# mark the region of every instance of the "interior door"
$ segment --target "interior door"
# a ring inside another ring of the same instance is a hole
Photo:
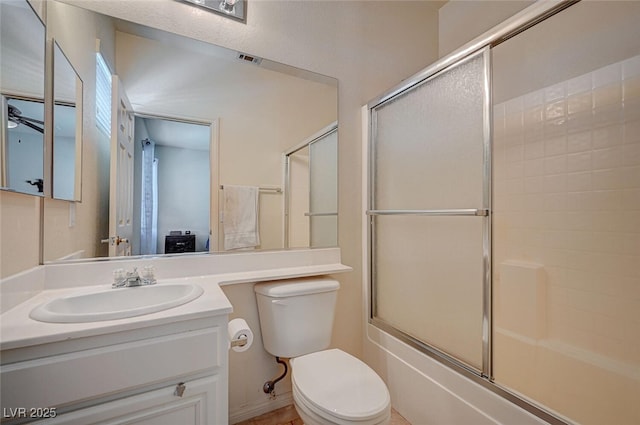
[[[109,220],[109,256],[126,256],[131,255],[131,243],[133,232],[133,214],[134,140],[134,116],[132,108],[125,91],[118,77],[114,75],[112,82],[112,118],[110,178]]]

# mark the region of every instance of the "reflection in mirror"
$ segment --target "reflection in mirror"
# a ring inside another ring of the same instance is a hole
[[[2,94],[2,128],[0,132],[0,189],[38,195],[42,195],[44,154],[43,132],[44,110],[43,106],[44,92],[45,52],[45,26],[26,0],[2,0],[0,4],[0,90]]]
[[[135,144],[134,158],[138,158],[134,164],[134,176],[133,227],[132,250],[133,255],[166,254],[209,251],[210,209],[210,150],[211,130],[210,126],[159,118],[137,116],[135,120],[135,140],[140,142]]]
[[[18,192],[43,196],[43,175],[44,129],[43,125],[44,119],[44,106],[43,101],[12,98],[3,98],[3,103],[6,107],[7,120],[6,141],[3,146],[6,157],[6,188]]]
[[[285,200],[286,206],[284,235],[286,247],[326,247],[337,246],[338,230],[337,226],[338,196],[337,190],[338,186],[337,173],[338,160],[337,141],[337,124],[334,123],[301,143],[293,147],[285,152]]]
[[[76,201],[81,201],[82,127],[82,82],[57,42],[55,40],[53,57],[54,63],[53,83],[54,99],[54,112],[53,117],[54,127],[53,154],[53,197],[57,199]]]
[[[48,28],[55,34],[66,37],[63,46],[77,57],[95,56],[96,35],[100,51],[129,101],[134,115],[176,119],[196,123],[217,123],[211,134],[216,143],[211,145],[209,171],[200,173],[199,186],[209,185],[209,193],[201,196],[210,203],[208,234],[210,250],[222,250],[224,219],[220,211],[225,192],[221,187],[234,185],[281,189],[259,192],[259,244],[256,249],[284,249],[284,209],[282,152],[337,120],[337,83],[335,79],[199,41],[103,15],[58,1],[50,1],[47,8]],[[63,258],[70,253],[82,252],[82,258],[107,255],[106,244],[100,244],[100,240],[119,240],[110,234],[105,218],[109,216],[109,205],[96,201],[94,211],[86,212],[91,204],[84,199],[89,194],[97,200],[109,199],[109,156],[101,160],[84,154],[83,182],[94,181],[95,194],[83,188],[83,202],[77,205],[76,220],[96,234],[86,241],[88,233],[66,227],[63,209],[45,203],[44,220],[44,260],[49,261]],[[163,254],[165,238],[173,231],[199,231],[195,222],[174,223],[162,229],[158,218],[156,247],[159,254]],[[83,150],[109,151],[109,136],[92,126],[86,126],[85,131],[96,132],[94,137],[84,137]],[[86,88],[95,86],[95,61],[92,70],[87,63],[79,72]],[[94,122],[95,106],[92,93],[85,95],[84,121]],[[206,238],[197,234],[196,249],[206,249]],[[191,171],[190,161],[181,162],[183,173]],[[141,146],[142,140],[134,130],[134,146]],[[134,243],[143,236],[139,230],[130,240]],[[178,205],[180,192],[174,192],[172,202]],[[335,207],[329,206],[318,211],[335,213]],[[142,156],[134,152],[133,163],[138,164]],[[164,183],[158,178],[158,192],[162,192]],[[133,191],[142,191],[138,183],[133,183]],[[85,26],[76,25],[77,22],[92,22]],[[171,154],[171,160],[177,160],[177,154]],[[186,138],[178,136],[176,143]],[[132,245],[132,254],[138,253]]]
[[[338,214],[338,159],[337,126],[328,133],[310,143],[309,150],[310,201],[309,205],[310,233],[310,247],[326,247],[337,246],[338,228],[337,218]]]

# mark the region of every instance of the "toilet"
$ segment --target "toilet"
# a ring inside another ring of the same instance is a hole
[[[315,277],[258,283],[253,287],[256,293],[263,343],[266,350],[272,355],[290,359],[292,388],[294,405],[305,425],[341,424],[380,425],[389,423],[391,412],[389,392],[384,382],[370,367],[358,359],[338,349],[326,349],[330,344],[337,291],[341,285],[335,280],[324,277]]]

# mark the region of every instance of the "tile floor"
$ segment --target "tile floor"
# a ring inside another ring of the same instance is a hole
[[[293,405],[289,405],[271,412],[258,416],[236,424],[237,425],[303,425],[302,421],[298,415]],[[392,408],[391,425],[410,425],[410,423],[393,409]]]

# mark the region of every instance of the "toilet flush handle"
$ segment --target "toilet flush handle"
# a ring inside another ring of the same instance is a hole
[[[284,306],[288,305],[288,302],[286,300],[274,299],[270,302],[272,302],[272,304]]]

